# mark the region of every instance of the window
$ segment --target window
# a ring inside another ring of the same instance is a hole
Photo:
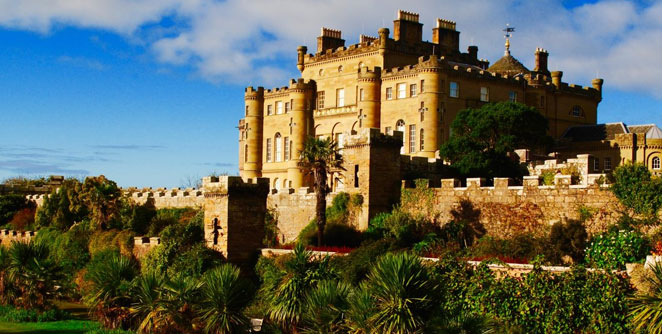
[[[336,90],[337,103],[337,107],[343,107],[345,104],[345,98],[344,89],[341,88]]]
[[[607,157],[604,161],[604,168],[606,171],[610,171],[612,169],[611,162],[611,158]]]
[[[359,165],[353,165],[355,166],[354,171],[354,187],[357,188],[359,187]]]
[[[360,88],[359,91],[359,100],[362,101],[364,100],[364,92],[363,88]]]
[[[290,110],[290,102],[285,102],[285,113],[288,113]]]
[[[420,132],[419,137],[420,135],[420,151],[424,151],[424,129],[421,129]]]
[[[424,117],[426,109],[425,108],[424,101],[421,101],[420,106],[419,112],[420,114],[420,121],[422,122],[424,121]]]
[[[249,108],[249,106],[246,106],[245,109],[245,115],[248,116]]]
[[[652,168],[655,170],[659,170],[661,168],[660,159],[659,157],[654,157],[652,161]]]
[[[275,136],[275,161],[277,162],[281,162],[282,160],[282,155],[283,141],[279,132]]]
[[[480,92],[480,100],[484,102],[488,102],[489,100],[489,88],[487,87],[481,87]]]
[[[414,125],[410,125],[409,128],[409,151],[410,153],[414,153],[416,150],[416,126]]]
[[[413,97],[417,95],[417,85],[415,84],[411,84],[410,87],[410,96]]]
[[[324,109],[324,105],[325,93],[324,91],[318,91],[317,94],[317,110]]]
[[[279,180],[278,178],[275,178],[273,182],[273,189],[279,190],[280,189],[280,185]]]
[[[289,137],[284,137],[284,160],[287,161],[291,159],[290,154],[290,146]]]
[[[273,113],[272,107],[273,107],[272,105],[268,105],[267,108],[267,115],[272,115]]]
[[[387,87],[386,90],[385,96],[386,94],[386,100],[392,100],[393,96],[392,95],[392,87]]]
[[[339,72],[343,72],[343,67],[341,64],[338,68],[338,72],[341,73]]]
[[[577,105],[574,105],[571,111],[571,115],[574,117],[582,117],[583,115],[583,111],[581,107]]]
[[[404,83],[399,83],[401,84],[397,84],[397,99],[406,98],[406,84]]]
[[[593,167],[594,171],[598,171],[600,168],[600,159],[596,157],[595,159],[594,157],[594,165]]]
[[[385,129],[385,133],[388,135],[392,135],[393,133],[392,127],[386,127]]]
[[[515,91],[510,91],[509,94],[509,98],[510,102],[517,102],[517,92]]]
[[[320,77],[321,76],[324,74],[324,70],[322,69],[320,69],[318,73]]]
[[[450,87],[449,96],[451,97],[455,97],[455,98],[459,97],[459,86],[457,82],[450,81]]]
[[[282,114],[283,112],[283,102],[281,101],[277,101],[276,104],[276,114]]]
[[[403,120],[398,120],[396,123],[396,130],[402,132],[403,138],[402,136],[403,142],[401,148],[401,154],[404,154],[405,148],[404,143],[405,137],[405,124]]]
[[[248,147],[247,143],[244,147],[244,162],[247,162],[248,160]]]
[[[266,141],[266,160],[267,162],[271,162],[272,160],[272,140],[271,138],[267,138]]]
[[[424,85],[425,81],[423,80],[421,80],[420,83],[420,92],[423,93],[424,91]]]

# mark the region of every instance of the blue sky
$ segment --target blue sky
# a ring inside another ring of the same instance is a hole
[[[281,86],[298,74],[295,64],[296,46],[303,44],[313,51],[320,26],[341,29],[348,44],[355,43],[360,33],[374,35],[382,24],[390,28],[398,8],[420,12],[427,40],[436,17],[458,21],[462,50],[471,44],[479,45],[479,56],[494,62],[503,54],[502,26],[508,23],[518,28],[512,40],[513,55],[533,69],[533,51],[539,46],[550,50],[550,69],[564,71],[564,81],[587,86],[596,75],[605,78],[604,99],[599,108],[599,122],[662,123],[662,67],[659,63],[662,50],[662,1],[491,1],[467,0],[458,5],[450,1],[413,1],[405,8],[397,1],[292,1],[135,0],[53,1],[33,0],[0,0],[0,178],[57,174],[79,176],[103,174],[124,186],[176,187],[212,172],[237,174],[237,120],[242,117],[243,89],[246,85]],[[542,19],[555,12],[554,19]],[[349,4],[357,9],[347,13]]]

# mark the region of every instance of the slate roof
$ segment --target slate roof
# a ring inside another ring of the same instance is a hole
[[[617,123],[613,123],[590,125],[576,126],[568,128],[562,137],[563,138],[569,139],[574,142],[600,141],[603,140],[611,140],[615,138],[616,134],[621,134],[629,132],[624,123],[619,122]]]
[[[511,55],[506,55],[500,59],[488,68],[488,71],[493,73],[506,74],[510,76],[514,76],[518,74],[526,74],[531,73],[524,65]]]

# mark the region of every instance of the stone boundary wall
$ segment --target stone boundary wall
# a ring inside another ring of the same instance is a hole
[[[38,231],[19,231],[3,229],[0,232],[0,245],[8,247],[10,246],[12,242],[16,241],[17,242],[28,242],[33,239],[36,235]]]
[[[618,200],[608,189],[606,185],[589,184],[591,180],[595,180],[599,175],[588,175],[589,185],[570,185],[571,179],[570,175],[556,175],[554,186],[541,186],[538,176],[524,177],[524,186],[512,186],[512,180],[507,178],[495,178],[493,187],[485,187],[485,179],[467,179],[467,187],[460,187],[460,179],[441,179],[441,187],[435,189],[435,210],[441,223],[457,220],[473,221],[478,223],[478,228],[483,228],[488,235],[505,238],[524,233],[542,234],[547,232],[553,223],[570,219],[580,219],[580,209],[589,210],[593,216],[585,222],[588,234],[603,232],[608,225],[616,222],[622,209]]]
[[[133,200],[137,204],[141,205],[146,203],[148,199],[153,199],[156,209],[169,208],[202,207],[204,204],[204,191],[201,189],[189,188],[185,189],[177,188],[168,189],[162,188],[152,190],[151,188],[140,190],[130,189],[122,189],[123,193]],[[47,194],[33,194],[31,195],[25,195],[27,199],[35,202],[38,208],[42,206]]]
[[[161,244],[161,240],[160,242],[160,237],[142,237],[134,237],[134,241],[133,254],[137,259],[140,259],[152,249]]]

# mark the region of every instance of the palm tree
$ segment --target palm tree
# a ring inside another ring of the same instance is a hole
[[[169,325],[169,313],[162,298],[162,287],[164,283],[164,279],[152,271],[137,278],[135,282],[135,288],[133,293],[135,300],[132,305],[131,312],[139,323],[138,328],[138,333],[159,333],[166,332]]]
[[[13,285],[15,289],[14,303],[19,305],[27,309],[35,309],[44,310],[50,306],[48,299],[53,297],[56,291],[57,282],[61,279],[61,268],[49,258],[50,251],[47,245],[43,243],[30,241],[31,242],[13,242],[10,247],[8,252],[9,258],[5,284]]]
[[[303,149],[300,153],[301,158],[300,163],[305,167],[309,168],[314,178],[313,188],[316,194],[316,221],[318,229],[317,234],[318,246],[322,245],[323,232],[326,224],[326,196],[330,190],[327,179],[332,168],[341,168],[342,162],[342,158],[338,153],[337,144],[329,138],[321,139],[310,137],[305,141]]]
[[[662,334],[662,262],[656,262],[651,268],[651,275],[647,277],[647,282],[650,288],[646,291],[642,291],[630,298],[630,316],[636,332]]]
[[[306,299],[306,305],[303,320],[302,333],[307,334],[328,334],[345,333],[344,314],[349,307],[348,297],[350,289],[349,285],[338,281],[326,280],[318,283],[317,287],[311,290]]]
[[[166,282],[163,288],[166,309],[168,310],[172,324],[177,329],[177,333],[184,333],[191,332],[195,328],[197,324],[195,320],[196,314],[194,307],[200,301],[200,292],[203,282],[193,277],[181,274],[172,278]]]
[[[416,255],[409,253],[393,254],[389,253],[380,258],[372,269],[368,277],[368,285],[375,300],[376,313],[370,319],[374,332],[383,333],[404,334],[421,333],[425,328],[426,322],[430,317],[433,305],[432,300],[437,288],[430,278],[427,270]]]
[[[205,273],[203,277],[203,284],[201,290],[201,299],[199,312],[201,321],[204,325],[204,329],[206,333],[217,334],[226,334],[246,332],[249,322],[242,312],[245,307],[251,302],[251,295],[246,284],[244,279],[240,278],[240,273],[237,268],[229,264],[224,264]]]
[[[350,333],[355,334],[369,334],[373,332],[371,330],[370,317],[376,312],[375,307],[375,301],[366,282],[364,280],[358,287],[353,290],[349,296],[349,307],[346,316],[346,323]]]

